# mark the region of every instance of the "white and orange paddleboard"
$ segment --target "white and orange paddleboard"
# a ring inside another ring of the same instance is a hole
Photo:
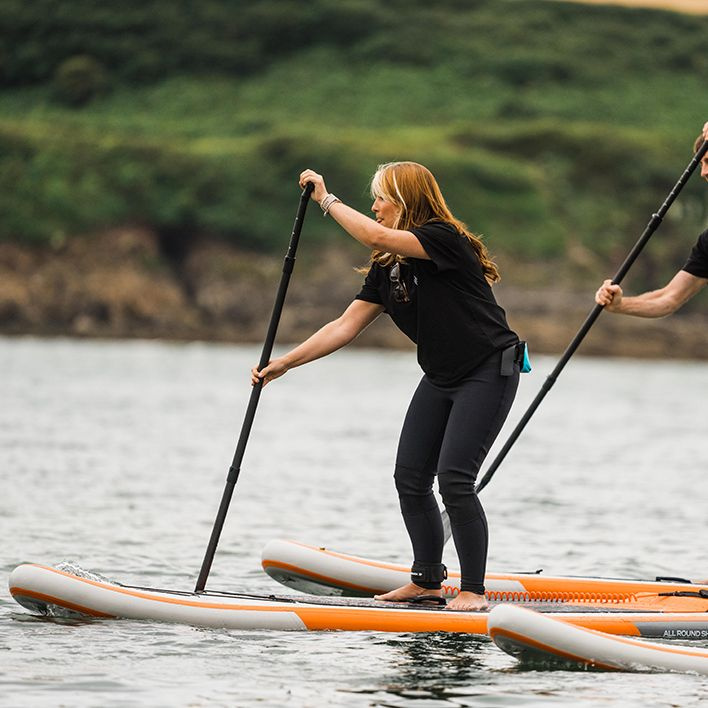
[[[629,605],[650,601],[660,608],[669,606],[684,610],[708,611],[708,585],[698,585],[686,580],[672,579],[639,580],[573,576],[552,576],[539,571],[527,573],[488,573],[484,579],[489,601],[522,603],[537,602],[559,602],[594,605]],[[268,543],[262,551],[262,567],[270,577],[291,589],[318,595],[370,597],[399,587],[410,581],[410,566],[373,560],[286,540],[275,540]],[[460,572],[449,571],[447,580],[443,582],[443,596],[452,599],[460,590]]]
[[[119,618],[180,623],[201,626],[239,629],[380,631],[385,632],[452,632],[478,634],[486,634],[488,612],[455,612],[439,606],[378,602],[368,599],[338,597],[253,595],[211,591],[198,593],[129,586],[93,577],[81,577],[65,570],[33,564],[25,564],[17,567],[10,575],[9,584],[10,593],[19,604],[36,614],[65,617]],[[676,602],[690,598],[662,597],[649,593],[631,602],[593,602],[535,601],[525,604],[575,625],[623,635],[679,637],[689,633],[708,639],[708,600],[690,604],[690,610],[679,608]]]
[[[679,646],[615,636],[567,623],[559,616],[543,615],[525,608],[508,604],[495,607],[489,614],[488,623],[489,635],[497,646],[522,662],[536,667],[557,668],[588,668],[618,671],[669,671],[690,672],[708,675],[708,647]]]

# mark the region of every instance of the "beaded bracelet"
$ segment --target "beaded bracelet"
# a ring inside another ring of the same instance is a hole
[[[329,211],[334,203],[340,202],[341,204],[341,200],[332,193],[329,193],[321,200],[320,205],[324,216],[327,216]]]

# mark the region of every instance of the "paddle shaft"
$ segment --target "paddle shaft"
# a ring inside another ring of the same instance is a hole
[[[240,469],[262,389],[262,381],[253,386],[233,460],[228,473],[224,491],[195,589],[196,594],[204,590],[228,511],[233,492],[240,473]],[[295,256],[307,207],[314,185],[308,182],[302,193],[287,252],[284,260],[282,274],[258,368],[259,372],[269,363],[291,275],[294,268]]]
[[[604,308],[596,304],[563,354],[553,370],[546,379],[541,389],[478,484],[476,489],[478,493],[487,485],[542,401],[555,383],[558,377]],[[708,150],[708,141],[704,141],[658,211],[653,214],[646,228],[612,280],[613,284],[619,284],[627,273],[653,234],[659,226],[668,210]]]

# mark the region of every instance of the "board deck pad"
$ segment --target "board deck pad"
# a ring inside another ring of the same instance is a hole
[[[216,591],[207,591],[200,594],[192,594],[194,598],[225,597],[239,599],[267,599],[276,602],[283,602],[306,605],[342,607],[380,608],[390,610],[420,610],[451,613],[456,612],[442,605],[413,602],[394,602],[354,597],[338,597],[300,594],[296,595],[262,595],[258,596]],[[566,613],[645,613],[646,609],[629,607],[622,604],[593,606],[556,601],[533,601],[529,602],[512,602],[517,606],[543,613],[559,614]],[[490,600],[488,610],[468,612],[465,614],[484,614],[490,612],[494,607],[511,603],[497,600]],[[161,589],[159,592],[170,592]]]

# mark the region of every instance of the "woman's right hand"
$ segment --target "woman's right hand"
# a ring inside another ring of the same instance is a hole
[[[299,186],[304,189],[306,184],[309,182],[313,184],[313,191],[310,197],[319,204],[328,193],[323,176],[310,169],[306,169],[299,175]]]
[[[612,283],[609,279],[604,281],[602,285],[597,291],[595,295],[595,299],[596,303],[602,306],[609,311],[616,311],[620,308],[623,296],[623,292],[620,286]]]
[[[252,379],[252,386],[256,385],[261,381],[264,387],[268,382],[281,376],[289,370],[289,366],[285,362],[282,357],[272,361],[265,367],[262,370],[258,371],[257,367],[253,367],[251,371]]]

